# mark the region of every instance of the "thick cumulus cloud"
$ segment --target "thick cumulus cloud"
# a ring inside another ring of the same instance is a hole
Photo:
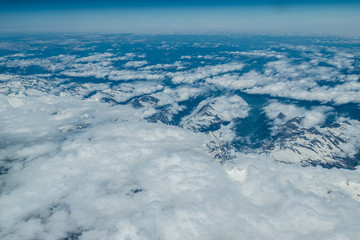
[[[48,95],[38,97],[1,95],[1,138],[6,140],[2,145],[2,167],[0,204],[2,208],[0,219],[1,239],[62,239],[67,238],[90,239],[260,239],[302,239],[306,238],[329,239],[356,239],[359,227],[358,217],[360,213],[359,202],[360,180],[358,171],[315,168],[300,168],[296,166],[275,164],[269,159],[255,155],[240,155],[229,165],[222,167],[206,154],[203,136],[177,127],[147,123],[141,120],[142,114],[131,107],[84,101],[76,97],[60,97]]]
[[[211,103],[211,107],[219,114],[220,118],[224,120],[225,121],[230,121],[236,118],[244,118],[248,116],[248,113],[250,109],[248,105],[242,98],[238,96],[226,97],[222,96],[224,97],[217,97],[213,103]]]
[[[238,156],[249,159],[243,162],[241,160],[236,167],[228,172],[231,178],[241,183],[237,186],[247,199],[261,209],[260,218],[257,218],[256,224],[260,233],[266,233],[264,238],[277,239],[349,239],[356,238],[355,233],[347,230],[341,231],[342,227],[347,228],[349,221],[339,222],[339,219],[335,220],[338,216],[342,215],[341,211],[343,202],[335,200],[340,193],[339,190],[347,195],[345,202],[349,201],[357,205],[354,200],[359,201],[359,196],[357,194],[359,188],[358,181],[353,179],[358,173],[352,172],[348,175],[346,170],[325,170],[321,168],[305,168],[305,171],[292,165],[273,165],[272,162],[259,160],[259,156]],[[275,230],[273,233],[267,232]],[[355,220],[356,218],[349,217]]]

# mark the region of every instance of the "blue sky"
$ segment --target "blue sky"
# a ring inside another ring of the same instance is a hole
[[[360,1],[348,0],[339,1],[307,0],[271,0],[237,1],[233,0],[213,1],[197,0],[167,1],[163,0],[149,1],[143,0],[123,1],[105,0],[101,1],[89,0],[73,0],[51,1],[37,0],[33,1],[19,0],[0,1],[0,32],[82,32],[86,31],[105,32],[173,33],[180,32],[245,32],[290,33],[349,34],[360,35]]]
[[[42,0],[35,0],[31,1],[27,0],[1,0],[0,3],[1,8],[10,9],[17,9],[21,8],[34,9],[60,9],[83,8],[131,7],[168,7],[191,6],[268,6],[275,6],[298,5],[313,5],[320,4],[324,5],[333,4],[338,5],[359,3],[359,0],[251,0],[221,0],[223,1],[215,0],[126,0],[128,1],[120,0],[101,0],[103,1],[95,0],[54,0],[50,1]]]

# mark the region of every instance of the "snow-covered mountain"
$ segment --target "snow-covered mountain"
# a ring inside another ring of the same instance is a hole
[[[271,146],[264,150],[268,154],[274,157],[277,161],[285,163],[296,163],[305,166],[313,165],[312,166],[320,165],[326,167],[354,168],[360,164],[360,147],[358,137],[360,133],[358,126],[347,121],[343,121],[319,128],[303,128],[301,123],[303,119],[297,117],[290,120],[285,123],[281,132],[277,134]]]

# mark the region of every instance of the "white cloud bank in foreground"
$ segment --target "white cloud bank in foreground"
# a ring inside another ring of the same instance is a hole
[[[222,167],[206,154],[203,146],[204,136],[180,128],[159,124],[152,124],[142,121],[140,113],[126,106],[112,106],[106,103],[88,102],[72,97],[57,97],[50,95],[40,97],[0,96],[0,119],[1,123],[0,136],[3,140],[1,154],[1,164],[10,170],[1,176],[0,217],[0,239],[62,239],[76,235],[80,239],[310,239],[357,239],[359,226],[360,206],[359,202],[360,184],[359,170],[352,171],[340,169],[305,168],[289,165],[277,165],[257,155],[242,155],[230,166]]]

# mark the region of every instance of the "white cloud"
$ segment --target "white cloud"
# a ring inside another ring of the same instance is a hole
[[[230,55],[236,56],[240,56],[257,57],[264,57],[269,58],[273,57],[278,58],[283,58],[285,55],[281,53],[275,51],[269,50],[255,50],[251,51],[232,51],[224,52]]]
[[[210,66],[209,65],[207,66],[201,67],[187,71],[181,72],[172,73],[168,73],[168,76],[172,78],[172,82],[177,84],[182,83],[192,83],[199,80],[203,79],[223,73],[231,72],[235,71],[239,71],[244,68],[244,64],[236,62],[231,62],[233,63],[228,63]]]
[[[230,121],[234,119],[235,118],[244,118],[248,116],[248,111],[249,113],[250,109],[247,103],[240,97],[235,95],[236,96],[228,97],[217,97],[215,101],[211,106],[222,119],[226,121]]]
[[[152,94],[149,95],[150,98],[154,98],[148,102],[148,99],[141,99],[141,96],[138,100],[138,104],[139,102],[143,108],[145,118],[160,115],[164,118],[163,120],[167,119],[167,121],[171,121],[173,119],[173,115],[177,114],[188,107],[179,103],[185,101],[198,96],[205,91],[204,89],[198,88],[194,88],[187,86],[180,86],[173,89],[166,87],[161,91],[158,91],[159,89],[154,90]],[[158,118],[159,121],[159,117],[154,117]],[[148,89],[147,87],[144,88]]]
[[[228,172],[234,180],[239,182],[238,186],[241,192],[246,196],[249,201],[263,209],[256,221],[259,233],[265,233],[266,238],[278,238],[282,239],[289,238],[299,239],[314,238],[325,239],[329,238],[352,239],[355,233],[347,227],[349,220],[341,220],[342,217],[337,218],[338,214],[345,216],[340,212],[345,209],[339,206],[345,203],[347,204],[356,199],[358,202],[359,181],[354,179],[358,171],[353,172],[339,169],[326,170],[322,168],[297,168],[292,165],[274,165],[265,159],[260,161],[259,156],[240,155],[237,162],[238,166]],[[344,193],[348,195],[342,204],[338,197]],[[249,209],[249,211],[258,212],[258,209]],[[339,231],[343,227],[348,229],[344,231]],[[354,216],[348,216],[352,219],[357,218]],[[268,219],[269,214],[273,217]],[[272,230],[274,235],[271,235]]]
[[[311,45],[313,46],[291,45],[283,45],[285,48],[297,50],[303,57],[310,58],[312,62],[316,64],[323,63],[329,64],[336,67],[336,68],[346,70],[352,72],[356,67],[355,59],[360,55],[360,53],[358,50],[338,47],[330,47]]]
[[[76,62],[101,62],[105,61],[108,62],[114,55],[113,53],[105,52],[103,53],[96,53],[91,55],[87,57],[78,58],[77,57]]]
[[[63,65],[58,63],[53,62],[49,59],[34,58],[30,59],[20,59],[8,60],[0,63],[0,64],[9,68],[19,67],[23,69],[32,66],[38,66],[50,71],[56,71],[60,69],[63,69]]]
[[[108,77],[110,80],[121,81],[121,80],[125,81],[138,79],[155,80],[161,80],[165,78],[165,74],[161,73],[156,73],[149,71],[140,71],[120,70],[112,70],[114,71],[110,71]]]
[[[46,92],[53,91],[53,87],[51,82],[50,85],[47,79],[49,77],[46,75],[43,76],[39,75],[14,75],[7,74],[0,76],[2,83],[0,85],[0,92],[4,94],[16,94],[23,95],[25,94],[34,96],[35,95],[42,95]],[[57,83],[56,78],[53,83]]]
[[[61,56],[60,59],[62,62],[65,70],[59,73],[66,76],[75,77],[93,77],[101,79],[107,78],[111,80],[118,81],[125,81],[139,79],[155,80],[159,80],[164,78],[164,74],[162,73],[153,72],[148,70],[129,70],[119,69],[113,66],[113,61],[122,60],[128,60],[132,59],[138,55],[132,53],[128,53],[121,57],[114,57],[114,54],[110,53],[104,53],[102,54],[94,54],[87,57],[79,58],[75,58],[65,56]],[[145,59],[141,61],[132,61],[128,62],[123,66],[128,67],[140,67],[148,63]]]
[[[190,99],[198,96],[205,91],[204,89],[187,86],[180,86],[173,89],[169,88],[170,87],[165,87],[163,91],[155,93],[150,96],[153,96],[160,100],[157,104],[160,106],[167,105],[172,105],[178,102],[186,101]]]
[[[180,61],[177,61],[171,64],[158,64],[147,66],[141,69],[147,70],[156,69],[164,69],[175,68],[176,70],[180,70],[186,67],[184,67],[185,64],[184,63]]]
[[[299,107],[294,104],[284,104],[277,101],[271,101],[264,109],[265,113],[267,117],[273,120],[274,127],[272,131],[275,131],[283,124],[292,119],[297,117],[302,119],[301,127],[305,128],[320,127],[324,123],[326,119],[326,115],[334,109],[326,106],[320,106],[312,107],[309,111],[303,107]],[[278,118],[279,114],[282,114],[282,117]]]
[[[118,81],[125,81],[138,79],[157,80],[163,79],[165,76],[161,73],[154,73],[150,71],[123,70],[119,70],[113,67],[110,62],[100,62],[98,63],[77,64],[73,65],[73,69],[67,70],[62,72],[64,75],[72,77],[93,77],[102,79],[107,78],[111,80]]]
[[[19,76],[16,75],[8,74],[0,74],[0,81],[7,81],[15,79]]]
[[[295,166],[274,164],[271,160],[257,155],[240,155],[233,161],[235,165],[228,165],[223,168],[206,155],[202,135],[171,126],[147,123],[140,120],[142,113],[125,106],[113,106],[103,103],[87,102],[71,96],[62,97],[48,96],[39,97],[1,96],[1,120],[7,127],[0,130],[1,138],[8,140],[2,144],[2,161],[9,159],[6,166],[11,170],[1,176],[2,184],[0,202],[2,209],[0,221],[2,239],[61,239],[77,234],[80,239],[123,239],[127,238],[152,239],[246,238],[265,239],[302,239],[314,237],[318,239],[356,239],[360,225],[357,220],[360,213],[359,202],[360,180],[358,170],[353,171],[337,169],[301,168]],[[58,131],[59,126],[90,124],[67,132]]]
[[[241,76],[240,76],[236,74],[226,74],[209,78],[206,78],[206,82],[209,83],[214,84],[223,88],[236,89],[245,89],[250,88],[256,86],[257,82],[258,75],[255,71],[251,71],[247,73]]]
[[[130,68],[137,68],[148,64],[149,63],[145,60],[141,61],[132,61],[128,62],[125,64],[124,65],[125,67]]]
[[[251,94],[268,94],[272,96],[283,97],[302,100],[329,102],[333,102],[336,104],[343,104],[351,102],[360,103],[360,84],[356,75],[347,76],[340,73],[338,69],[331,67],[321,67],[311,62],[304,62],[300,64],[292,64],[289,59],[284,58],[277,61],[266,63],[264,73],[260,73],[256,71],[252,70],[240,76],[237,74],[227,74],[220,76],[211,77],[206,79],[207,82],[226,88],[242,90]]]
[[[207,99],[200,102],[193,112],[189,115],[184,117],[181,122],[181,124],[183,127],[197,131],[208,128],[212,125],[222,124],[222,122],[229,122],[236,118],[247,118],[250,108],[246,102],[242,98],[238,96],[226,97],[225,95],[220,97]]]

